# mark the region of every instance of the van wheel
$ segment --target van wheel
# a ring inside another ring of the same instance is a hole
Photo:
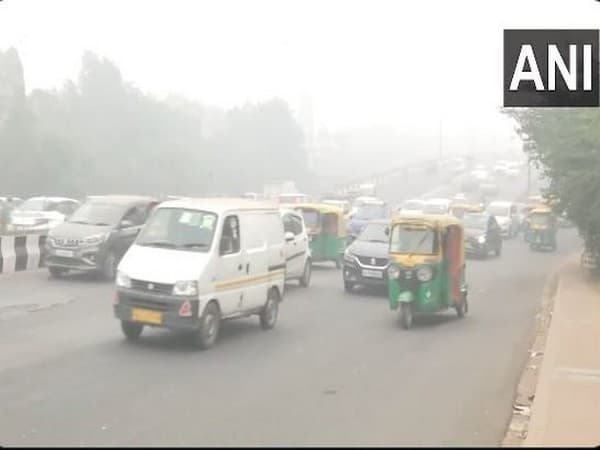
[[[309,260],[308,258],[305,263],[303,274],[299,281],[301,286],[304,287],[308,287],[310,283],[311,275],[312,271],[310,258]]]
[[[280,302],[279,296],[275,290],[271,289],[269,292],[267,300],[265,305],[261,311],[259,317],[260,325],[262,329],[266,330],[274,328],[278,317],[279,302]]]
[[[116,277],[117,263],[117,259],[115,255],[112,251],[109,251],[106,256],[103,263],[102,268],[102,274],[103,278],[109,281],[113,281]]]
[[[59,278],[66,274],[68,271],[68,269],[58,267],[54,267],[50,266],[48,268],[51,277],[55,278]]]
[[[194,344],[201,349],[207,349],[213,346],[217,339],[220,327],[221,318],[219,309],[215,302],[211,302],[206,307],[200,321],[200,326],[194,335]]]
[[[137,340],[140,336],[143,330],[144,325],[140,323],[133,322],[127,321],[121,321],[121,328],[124,334],[128,340],[133,341]]]

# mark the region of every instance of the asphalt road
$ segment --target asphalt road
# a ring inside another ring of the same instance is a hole
[[[0,276],[0,444],[9,445],[387,445],[499,445],[511,412],[512,396],[526,358],[535,316],[547,277],[566,255],[580,246],[574,230],[560,230],[557,253],[532,253],[520,237],[505,242],[502,257],[468,261],[467,275],[470,286],[470,313],[460,321],[453,311],[417,320],[412,330],[401,330],[387,303],[385,291],[365,290],[344,294],[340,271],[325,265],[315,270],[310,289],[289,286],[275,330],[261,331],[256,318],[225,323],[217,345],[207,352],[195,351],[181,335],[147,328],[138,344],[123,339],[118,323],[112,316],[112,285],[87,276],[71,276],[62,280],[50,280],[45,271]],[[514,196],[522,187],[517,183],[505,183],[503,195]]]

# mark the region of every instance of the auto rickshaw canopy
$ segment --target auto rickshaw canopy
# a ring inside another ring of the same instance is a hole
[[[338,237],[346,237],[346,228],[344,212],[341,208],[329,204],[315,203],[301,203],[293,206],[293,209],[298,210],[314,211],[319,213],[320,216],[331,216],[335,218],[336,229],[334,234]],[[322,217],[319,221],[319,226],[322,227]],[[321,232],[320,228],[319,230],[309,230],[313,232]]]

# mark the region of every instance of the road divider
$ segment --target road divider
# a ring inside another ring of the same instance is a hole
[[[43,266],[43,261],[42,254],[47,235],[35,234],[27,235],[4,235],[0,236],[0,274],[17,272],[37,269]]]

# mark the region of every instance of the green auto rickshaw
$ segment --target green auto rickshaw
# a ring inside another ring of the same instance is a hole
[[[342,260],[346,245],[346,230],[344,212],[342,209],[331,205],[315,203],[297,204],[293,208],[302,214],[309,237],[309,245],[311,252],[311,262],[324,262],[329,261],[334,262],[337,268],[341,268]]]
[[[400,325],[406,329],[412,327],[413,317],[417,314],[434,313],[454,308],[460,319],[468,312],[465,253],[464,244],[464,230],[460,220],[450,215],[416,215],[414,216],[398,216],[393,219],[388,233],[390,238],[388,276],[389,301],[391,310],[399,310]]]
[[[525,235],[525,239],[529,244],[531,250],[539,250],[546,248],[555,251],[557,247],[556,235],[558,230],[557,218],[549,207],[539,207],[532,210],[527,217],[528,225]]]

